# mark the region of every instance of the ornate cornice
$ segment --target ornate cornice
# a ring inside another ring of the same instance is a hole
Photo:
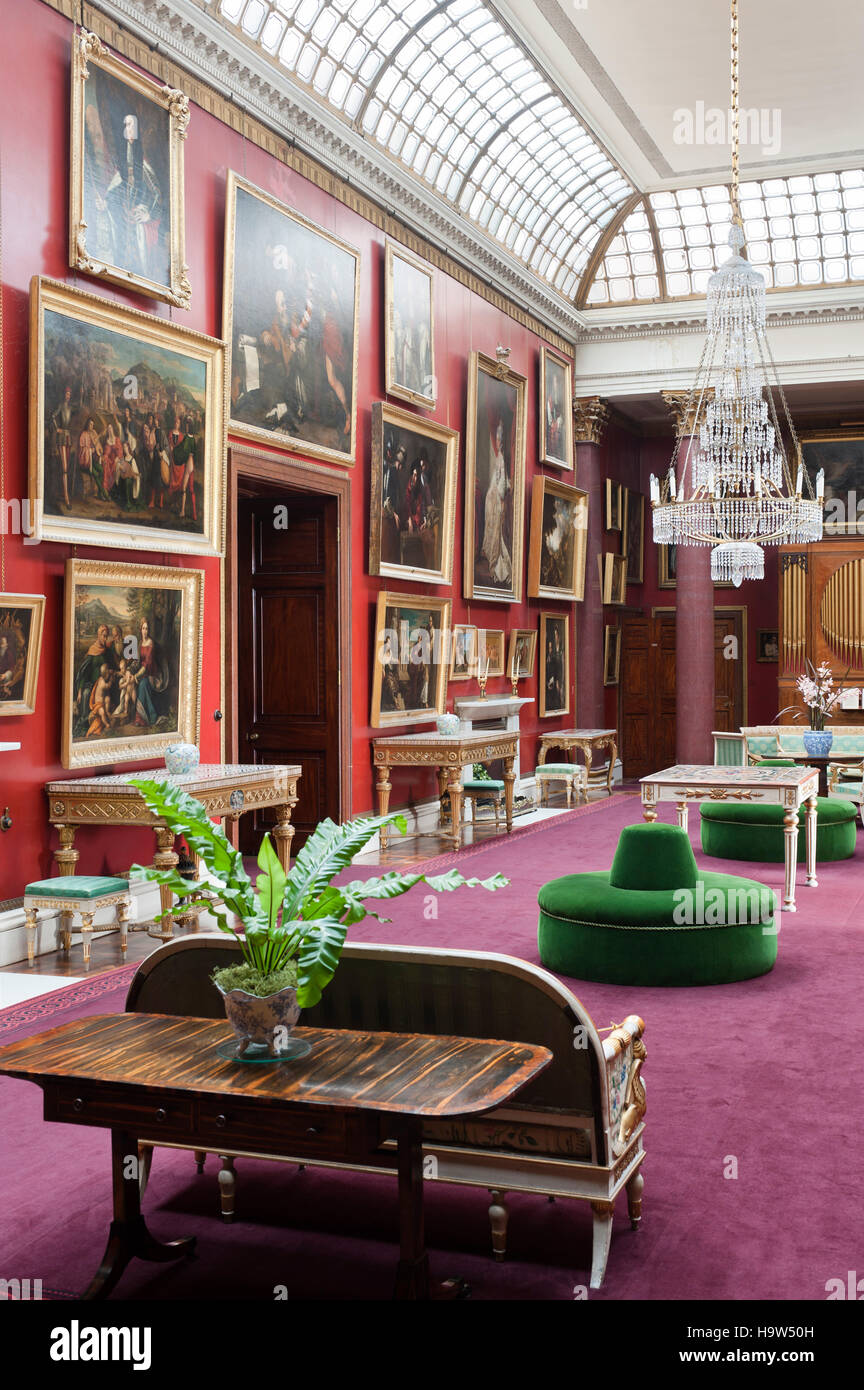
[[[598,395],[588,397],[574,397],[573,402],[574,428],[574,442],[578,444],[583,443],[600,444],[610,415],[609,405]]]
[[[701,394],[698,401],[693,398],[693,393],[688,391],[662,390],[661,395],[674,418],[677,435],[684,437],[693,435],[704,420],[705,409],[714,397],[714,387],[708,387]]]

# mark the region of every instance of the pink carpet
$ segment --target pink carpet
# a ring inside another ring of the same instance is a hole
[[[820,867],[820,888],[807,889],[799,867],[799,912],[783,916],[777,965],[771,975],[737,985],[663,990],[569,982],[601,1027],[637,1011],[645,1021],[647,1106],[644,1219],[638,1235],[630,1232],[621,1198],[604,1288],[591,1299],[825,1300],[825,1282],[861,1268],[860,1149],[864,1112],[856,1070],[856,1040],[864,976],[864,907],[860,844],[855,859]],[[392,1180],[247,1161],[238,1164],[238,1222],[229,1228],[219,1222],[214,1159],[199,1179],[190,1155],[158,1152],[144,1209],[157,1236],[199,1235],[200,1258],[175,1268],[133,1263],[113,1296],[168,1299],[271,1297],[274,1286],[285,1285],[291,1298],[389,1298],[395,1264],[396,1208]],[[99,1262],[109,1219],[108,1135],[42,1123],[40,1093],[27,1083],[1,1079],[2,1177],[0,1227],[5,1277],[40,1277],[50,1289],[74,1291],[84,1286]],[[501,870],[512,884],[496,895],[458,893],[437,898],[438,919],[425,919],[422,888],[387,908],[393,924],[362,923],[352,938],[493,950],[536,962],[536,891],[543,881],[563,873],[609,866],[620,828],[639,819],[638,801],[622,794],[460,853],[461,870],[482,877]],[[512,1197],[508,1261],[490,1260],[484,1193],[427,1184],[427,1229],[435,1276],[466,1276],[477,1300],[568,1300],[588,1280],[591,1220],[588,1205]],[[125,991],[115,980],[112,994],[95,980],[68,989],[55,1020],[122,1007]],[[3,1041],[48,1027],[45,1000],[0,1013]],[[782,891],[782,867],[705,861],[710,867],[753,876]],[[444,855],[428,866],[438,871],[455,860]],[[698,860],[698,816],[691,813]]]

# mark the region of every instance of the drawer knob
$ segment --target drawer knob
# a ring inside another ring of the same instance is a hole
[[[167,1111],[163,1108],[158,1108],[155,1113],[155,1117],[158,1123],[164,1122],[167,1118]]]
[[[314,1126],[308,1127],[306,1133],[310,1135],[317,1135],[321,1132],[319,1128]]]
[[[82,1112],[85,1106],[84,1098],[78,1097],[73,1100],[73,1110],[77,1113]]]
[[[216,1126],[220,1128],[224,1128],[227,1124],[227,1118],[224,1114],[220,1114],[216,1116],[215,1122]]]

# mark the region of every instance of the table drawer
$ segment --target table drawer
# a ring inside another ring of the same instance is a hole
[[[199,1100],[196,1133],[203,1145],[234,1147],[240,1145],[264,1151],[321,1157],[340,1157],[345,1151],[349,1141],[347,1115],[324,1111],[319,1115],[308,1109],[294,1111],[234,1102],[227,1095],[224,1101]]]
[[[193,1125],[193,1102],[191,1097],[124,1095],[97,1087],[77,1083],[72,1086],[46,1088],[44,1115],[46,1120],[128,1129],[136,1134],[191,1134]]]

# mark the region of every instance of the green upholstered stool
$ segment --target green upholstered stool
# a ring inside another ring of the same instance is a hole
[[[80,915],[84,965],[89,967],[94,915],[101,910],[114,906],[116,926],[99,927],[99,930],[119,930],[121,938],[121,951],[124,958],[127,948],[127,925],[131,900],[128,880],[121,878],[104,876],[66,875],[34,882],[27,885],[24,896],[25,920],[27,935],[28,964],[34,965],[38,914],[39,908],[59,910],[61,946],[69,953],[75,916]]]
[[[463,795],[470,802],[472,825],[476,818],[476,806],[479,801],[484,800],[491,801],[494,809],[496,829],[499,827],[500,815],[504,800],[505,784],[502,779],[467,779],[463,784]]]
[[[569,875],[546,883],[539,893],[538,945],[542,964],[560,974],[601,983],[654,986],[678,986],[731,983],[770,972],[777,957],[777,928],[774,920],[775,898],[771,888],[750,879],[698,870],[688,836],[679,828],[655,823],[624,828],[610,870]]]
[[[701,841],[703,852],[713,857],[752,862],[783,863],[785,859],[784,838],[784,807],[776,805],[705,803],[701,808]],[[817,862],[837,861],[853,856],[856,850],[857,808],[851,801],[819,797],[817,801]],[[801,813],[798,835],[797,861],[806,863],[806,834],[805,817]]]
[[[577,792],[577,798],[588,802],[587,770],[584,764],[570,763],[546,763],[536,766],[535,777],[539,787],[541,804],[548,805],[548,787],[550,782],[564,781],[566,785],[567,805],[571,805],[573,790]]]

